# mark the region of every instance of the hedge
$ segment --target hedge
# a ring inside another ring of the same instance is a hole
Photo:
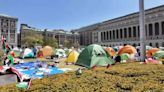
[[[33,80],[32,83],[31,88],[26,90],[27,89],[21,89],[16,87],[15,84],[3,86],[0,89],[3,92],[5,92],[7,88],[9,92],[15,92],[94,92],[92,91],[101,92],[117,92],[115,91],[122,92],[139,92],[143,91],[152,92],[159,92],[164,91],[164,66],[162,65],[143,64],[135,63],[126,63],[124,64],[118,64],[111,67],[110,68],[100,67],[93,70],[84,70],[82,74],[83,75],[77,76],[75,72],[71,72],[63,74],[54,75],[52,76],[46,77],[42,79]]]

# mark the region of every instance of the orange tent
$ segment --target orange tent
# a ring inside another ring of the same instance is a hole
[[[52,56],[53,55],[53,51],[52,47],[48,46],[46,46],[42,49],[43,57]]]
[[[115,50],[113,48],[109,47],[108,46],[105,50],[109,53],[108,54],[114,57],[116,54]]]
[[[137,52],[136,48],[130,45],[127,45],[125,46],[119,50],[118,54],[120,55],[124,53],[133,54],[137,53]]]
[[[159,48],[153,48],[149,50],[148,50],[146,54],[147,57],[149,58],[153,56],[156,52],[160,50]]]

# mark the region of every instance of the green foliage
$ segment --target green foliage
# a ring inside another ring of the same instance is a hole
[[[30,46],[39,45],[37,44],[42,45],[43,43],[43,36],[36,33],[34,32],[36,31],[31,30],[27,32],[26,31],[26,35],[25,38],[22,39],[22,43],[27,46],[32,47]]]
[[[64,46],[68,48],[75,47],[75,48],[79,48],[79,46],[80,46],[78,42],[74,42],[71,40],[65,40],[64,42]]]
[[[53,39],[49,37],[45,37],[47,38],[44,38],[43,43],[44,46],[48,45],[56,48],[58,47],[58,44],[56,39]]]
[[[69,40],[65,40],[64,42],[64,46],[68,48],[71,48],[73,45],[73,41]]]
[[[42,79],[33,80],[32,83],[31,88],[27,90],[22,89],[18,88],[14,85],[9,85],[1,87],[0,88],[1,92],[6,92],[6,88],[12,90],[9,92],[44,92],[93,92],[120,92],[163,92],[164,90],[164,66],[162,65],[154,65],[150,64],[148,65],[136,63],[127,63],[125,64],[121,64],[115,65],[107,69],[103,67],[97,68],[94,70],[87,70],[83,71],[82,75],[81,75],[77,77],[76,73],[74,72],[67,73],[63,74],[53,75],[55,76],[46,77]]]

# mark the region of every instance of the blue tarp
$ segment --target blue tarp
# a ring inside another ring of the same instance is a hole
[[[48,66],[47,68],[47,63],[45,62],[35,61],[37,62],[31,62],[21,63],[14,66],[17,70],[23,73],[32,78],[42,78],[46,75],[51,75],[63,73],[65,72],[56,67],[54,67]]]

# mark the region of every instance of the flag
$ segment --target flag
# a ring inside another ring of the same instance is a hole
[[[9,60],[10,60],[12,65],[14,65],[14,58],[10,53],[9,56]]]

